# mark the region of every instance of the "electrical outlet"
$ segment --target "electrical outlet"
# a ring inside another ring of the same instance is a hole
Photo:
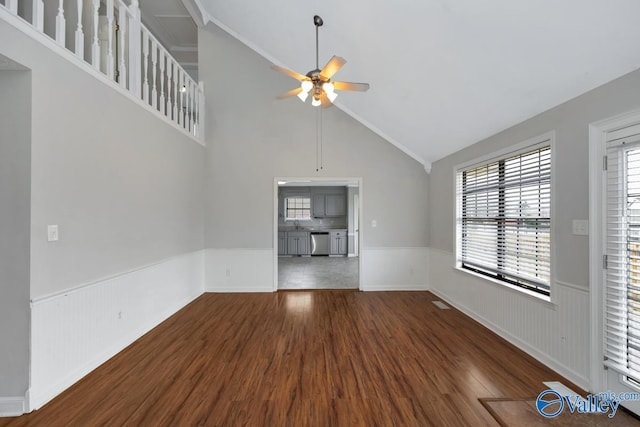
[[[58,241],[59,239],[59,232],[58,225],[48,225],[47,228],[47,232],[48,240],[49,242]]]
[[[372,228],[376,228],[377,226],[377,222],[376,220],[372,220],[371,224]]]
[[[226,271],[226,277],[230,277],[231,276],[231,272],[230,268],[227,268]]]

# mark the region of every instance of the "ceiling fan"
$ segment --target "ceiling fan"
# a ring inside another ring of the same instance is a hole
[[[310,71],[305,75],[274,65],[272,67],[273,69],[301,81],[300,87],[296,88],[277,97],[283,99],[292,96],[297,95],[304,103],[308,96],[312,95],[312,106],[318,106],[322,105],[325,108],[330,107],[335,99],[338,95],[334,90],[358,91],[363,92],[369,90],[369,83],[363,83],[341,82],[331,80],[334,74],[342,68],[347,61],[343,58],[334,55],[322,69],[319,69],[318,36],[318,28],[323,25],[323,21],[320,16],[314,15],[314,24],[316,28],[316,68]]]

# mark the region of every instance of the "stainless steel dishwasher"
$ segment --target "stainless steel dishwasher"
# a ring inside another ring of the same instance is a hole
[[[329,255],[330,251],[330,239],[329,232],[310,232],[311,242],[311,256],[324,256]]]

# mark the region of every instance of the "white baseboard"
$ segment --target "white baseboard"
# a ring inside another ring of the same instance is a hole
[[[386,247],[378,248],[362,248],[361,253],[362,260],[361,283],[361,291],[421,291],[428,290],[429,264],[428,248],[424,247],[410,248]]]
[[[32,302],[32,338],[31,387],[29,391],[29,410],[37,409],[186,305],[203,293],[204,251],[197,251],[103,281]]]
[[[588,318],[589,298],[582,288],[574,285],[569,286],[555,282],[553,304],[540,302],[527,295],[521,295],[508,288],[503,289],[482,279],[454,270],[454,254],[432,249],[430,253],[432,269],[430,291],[454,307],[500,336],[509,342],[584,389],[589,389],[588,367],[589,329]]]
[[[15,396],[17,397],[0,397],[0,417],[14,417],[22,415],[26,412],[25,407],[25,397]]]
[[[205,292],[273,292],[276,287],[274,283],[274,254],[272,248],[244,249],[216,249],[210,248],[206,250],[205,269]]]

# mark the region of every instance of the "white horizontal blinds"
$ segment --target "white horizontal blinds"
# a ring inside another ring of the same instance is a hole
[[[550,268],[551,149],[547,146],[464,170],[458,173],[458,192],[460,235],[459,263],[463,267],[549,296]]]
[[[627,128],[628,129],[610,133],[607,148],[607,164],[606,181],[607,196],[606,251],[607,255],[605,313],[605,348],[606,364],[616,370],[636,380],[640,380],[640,140],[639,129]]]

